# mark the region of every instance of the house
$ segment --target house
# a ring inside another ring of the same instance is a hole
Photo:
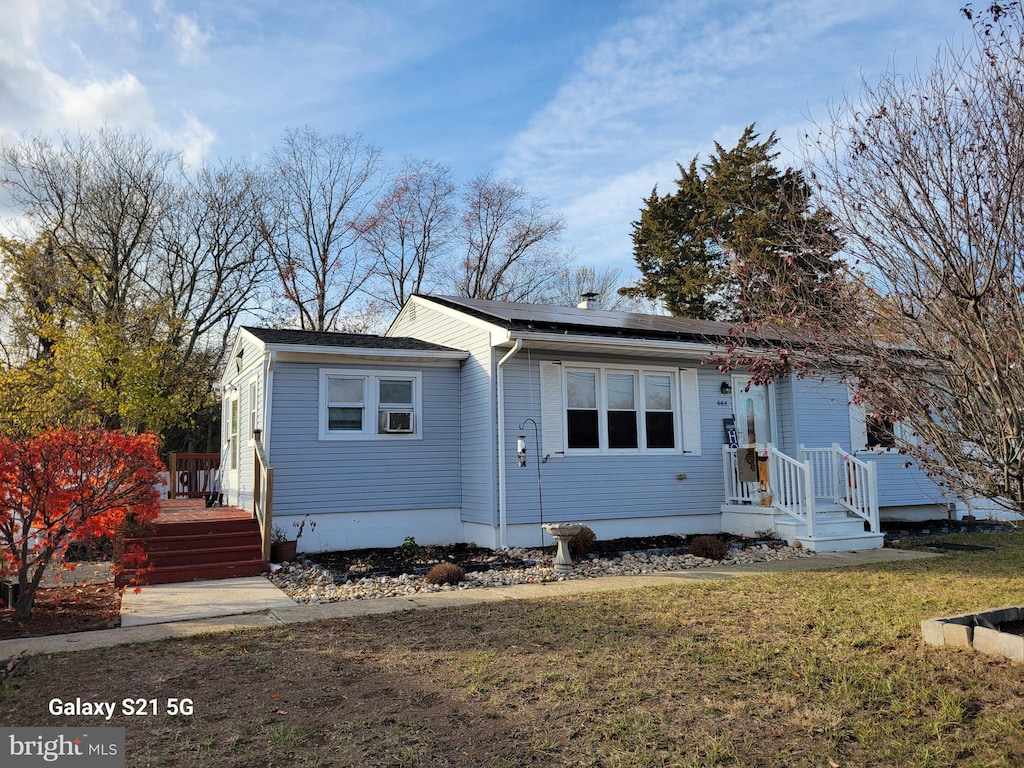
[[[790,378],[755,387],[744,373],[723,374],[710,364],[728,335],[728,324],[660,316],[434,296],[413,296],[383,337],[242,327],[224,374],[224,446],[222,482],[228,503],[260,511],[269,501],[266,468],[272,468],[272,524],[291,533],[301,529],[300,552],[398,545],[411,536],[419,543],[471,542],[494,548],[542,544],[541,522],[584,521],[601,537],[730,532],[752,535],[767,529],[816,551],[880,547],[879,515],[922,518],[947,517],[954,501],[895,451],[885,450],[840,381]]]

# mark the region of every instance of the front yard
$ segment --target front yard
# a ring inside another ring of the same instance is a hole
[[[379,616],[31,659],[0,688],[0,722],[7,726],[122,725],[128,729],[128,766],[709,766],[1015,766],[1024,764],[1024,665],[961,651],[922,645],[919,627],[921,618],[1024,602],[1024,533],[946,537],[946,541],[996,546],[996,551],[971,551],[895,566],[771,575],[724,581],[686,580],[675,587]],[[65,700],[194,699],[195,714],[80,718],[48,714],[48,702],[55,697]]]

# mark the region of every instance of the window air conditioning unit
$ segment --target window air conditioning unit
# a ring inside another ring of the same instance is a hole
[[[409,433],[413,432],[412,416],[412,411],[385,411],[383,415],[383,431],[387,433]]]

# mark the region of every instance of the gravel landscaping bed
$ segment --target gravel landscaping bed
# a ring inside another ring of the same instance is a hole
[[[812,557],[815,553],[778,542],[734,543],[730,547],[726,558],[720,561],[702,558],[677,550],[647,550],[613,554],[593,555],[576,563],[574,574],[565,575],[554,572],[551,550],[514,548],[493,556],[487,570],[469,570],[459,585],[438,585],[426,583],[420,574],[350,576],[305,558],[280,566],[269,575],[270,580],[299,603],[324,603],[351,600],[406,596],[421,593],[439,592],[612,576],[649,574],[707,567]],[[506,567],[509,560],[522,562],[519,567]]]

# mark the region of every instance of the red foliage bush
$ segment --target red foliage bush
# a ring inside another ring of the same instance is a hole
[[[130,436],[123,433],[89,428],[77,430],[56,429],[23,439],[0,438],[0,576],[17,575],[21,593],[13,615],[17,621],[29,618],[35,593],[46,566],[61,563],[70,543],[114,536],[127,522],[142,525],[152,522],[160,511],[155,486],[163,466],[157,453],[158,439],[153,435]],[[138,567],[140,553],[126,553],[122,567]]]

